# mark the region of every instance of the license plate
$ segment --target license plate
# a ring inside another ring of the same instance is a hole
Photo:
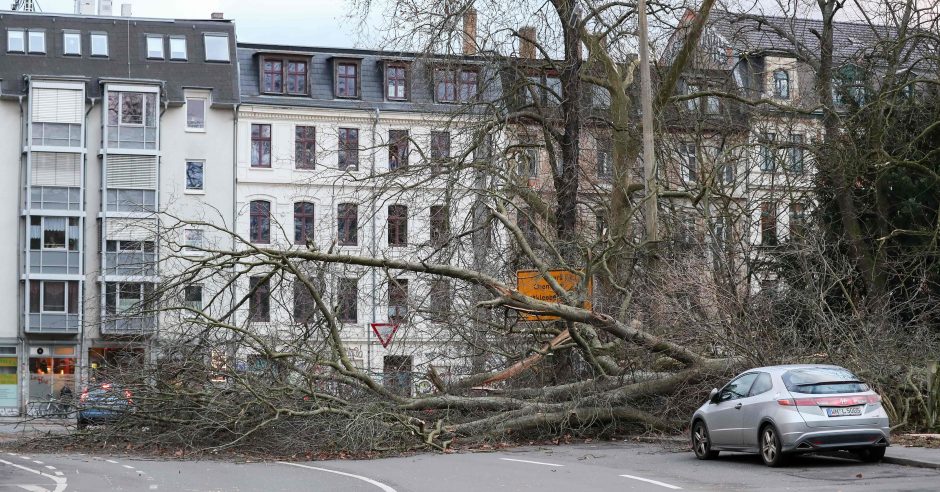
[[[860,416],[862,413],[862,406],[854,406],[852,407],[842,407],[826,408],[827,415],[830,417],[855,416]]]

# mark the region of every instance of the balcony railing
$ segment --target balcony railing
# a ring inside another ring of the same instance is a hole
[[[30,188],[30,208],[35,209],[58,210],[81,210],[82,206],[81,201],[81,189],[76,187],[68,187],[34,186]]]
[[[105,252],[105,275],[138,276],[152,276],[156,275],[156,256],[155,252]]]
[[[30,273],[56,274],[80,274],[81,257],[81,253],[77,251],[52,251],[32,250],[29,255],[29,269]]]
[[[34,313],[28,313],[28,320],[29,322],[26,328],[26,333],[62,333],[75,334],[79,333],[81,325],[80,314]]]
[[[156,317],[153,315],[146,315],[142,316],[112,317],[106,319],[101,326],[101,335],[150,335],[156,328]]]

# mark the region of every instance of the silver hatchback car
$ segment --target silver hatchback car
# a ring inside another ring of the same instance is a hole
[[[791,454],[822,451],[849,450],[863,460],[874,462],[882,459],[889,444],[889,421],[878,394],[846,368],[830,365],[785,365],[751,369],[735,377],[720,390],[713,389],[707,401],[694,412],[691,422],[691,443],[696,457],[703,460],[717,457],[720,451],[758,452],[766,465],[774,467],[783,465]]]

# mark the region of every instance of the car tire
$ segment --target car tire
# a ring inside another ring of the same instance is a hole
[[[700,420],[696,420],[691,429],[691,442],[693,450],[697,459],[704,460],[716,459],[720,452],[711,449],[711,442],[707,427],[704,421]]]
[[[81,431],[82,430],[83,430],[88,427],[86,426],[88,425],[86,420],[81,418],[78,418],[77,423],[77,429]]]
[[[782,452],[782,445],[779,433],[773,425],[767,424],[761,428],[759,442],[759,453],[764,464],[770,467],[777,467],[784,466],[788,460],[788,456]]]
[[[875,463],[879,462],[884,458],[886,451],[886,447],[870,447],[864,449],[858,450],[854,452],[857,458],[864,462],[871,463]]]

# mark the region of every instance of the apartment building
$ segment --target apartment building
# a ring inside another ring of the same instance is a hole
[[[105,366],[151,356],[150,344],[159,330],[159,318],[140,306],[161,275],[159,229],[173,224],[161,223],[155,213],[168,212],[176,217],[232,223],[234,120],[238,99],[234,25],[225,20],[167,20],[11,12],[0,12],[0,133],[0,160],[6,164],[1,220],[12,234],[0,246],[0,287],[5,292],[0,309],[5,320],[0,325],[0,413],[7,415],[30,413],[30,404],[61,394]],[[204,240],[197,230],[188,240]],[[209,208],[217,212],[212,218],[205,216]]]

